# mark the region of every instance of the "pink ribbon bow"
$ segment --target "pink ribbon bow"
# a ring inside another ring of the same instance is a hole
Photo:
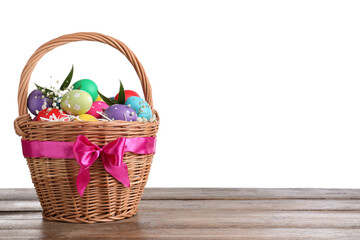
[[[122,160],[123,157],[126,138],[119,138],[101,148],[99,148],[96,144],[92,143],[83,135],[79,135],[75,142],[73,147],[73,151],[75,158],[80,166],[80,169],[77,178],[77,188],[80,195],[82,196],[87,186],[90,181],[90,173],[89,168],[100,155],[105,169],[110,175],[111,175],[126,186],[126,187],[130,187],[130,183],[127,166]]]
[[[76,183],[78,192],[82,197],[91,178],[89,168],[100,156],[102,160],[105,170],[111,175],[127,187],[130,187],[130,183],[127,166],[122,160],[125,152],[132,152],[138,154],[150,154],[155,153],[156,141],[156,137],[145,137],[123,138],[119,138],[101,148],[95,144],[90,142],[85,136],[79,135],[74,143],[70,142],[40,141],[32,141],[22,140],[23,153],[25,157],[35,157],[33,158],[43,157],[65,159],[71,159],[75,158],[80,166],[80,169],[78,174]]]

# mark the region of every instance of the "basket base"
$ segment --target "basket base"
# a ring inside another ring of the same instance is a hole
[[[94,216],[95,215],[89,216],[70,217],[62,216],[49,216],[43,211],[42,210],[42,215],[44,219],[51,221],[65,222],[72,223],[98,223],[111,222],[121,220],[127,218],[129,218],[137,214],[138,209],[136,206],[136,208],[125,211],[127,212],[122,212],[115,214],[109,215],[111,214],[106,214]]]

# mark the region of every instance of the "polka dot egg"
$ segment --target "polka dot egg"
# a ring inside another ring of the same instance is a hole
[[[149,120],[152,116],[152,112],[150,107],[148,103],[143,99],[139,97],[134,96],[129,98],[125,101],[125,105],[129,106],[133,109],[134,109],[138,117],[145,118]]]
[[[137,120],[137,115],[135,111],[135,110],[128,106],[120,104],[116,104],[107,108],[104,112],[105,115],[111,120],[120,120],[132,122]]]
[[[90,109],[90,110],[86,113],[89,114],[95,117],[96,118],[101,118],[102,116],[97,112],[102,112],[109,107],[105,102],[101,101],[94,101]]]
[[[86,113],[91,107],[93,102],[92,103],[92,98],[89,93],[86,92],[82,90],[74,90],[67,92],[63,97],[60,106],[67,114],[74,115],[78,115]]]
[[[32,91],[28,98],[27,102],[27,106],[30,112],[36,116],[39,112],[40,111],[46,108],[51,106],[52,102],[49,98],[48,98],[39,90],[35,90],[33,91]]]

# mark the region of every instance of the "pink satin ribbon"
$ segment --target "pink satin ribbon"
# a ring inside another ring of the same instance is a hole
[[[138,154],[150,154],[155,153],[156,141],[156,137],[145,137],[123,138],[119,138],[101,148],[95,144],[90,142],[85,136],[79,135],[74,143],[70,142],[42,141],[32,141],[22,140],[23,153],[24,157],[31,157],[35,158],[42,157],[64,159],[73,159],[75,158],[80,166],[80,169],[77,178],[77,190],[82,197],[90,179],[90,173],[89,168],[99,156],[101,157],[105,170],[123,184],[127,187],[130,187],[127,165],[122,160],[125,152],[132,152]]]

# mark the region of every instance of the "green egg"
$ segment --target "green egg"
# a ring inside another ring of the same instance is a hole
[[[60,106],[62,110],[71,115],[78,115],[86,113],[91,107],[93,102],[91,97],[90,94],[85,91],[81,90],[74,90],[67,92],[62,98],[62,100]]]
[[[95,82],[89,79],[83,79],[74,83],[73,86],[74,88],[72,89],[79,89],[87,92],[91,95],[92,99],[92,101],[94,101],[96,100],[98,96],[98,91],[97,93],[98,88]]]

